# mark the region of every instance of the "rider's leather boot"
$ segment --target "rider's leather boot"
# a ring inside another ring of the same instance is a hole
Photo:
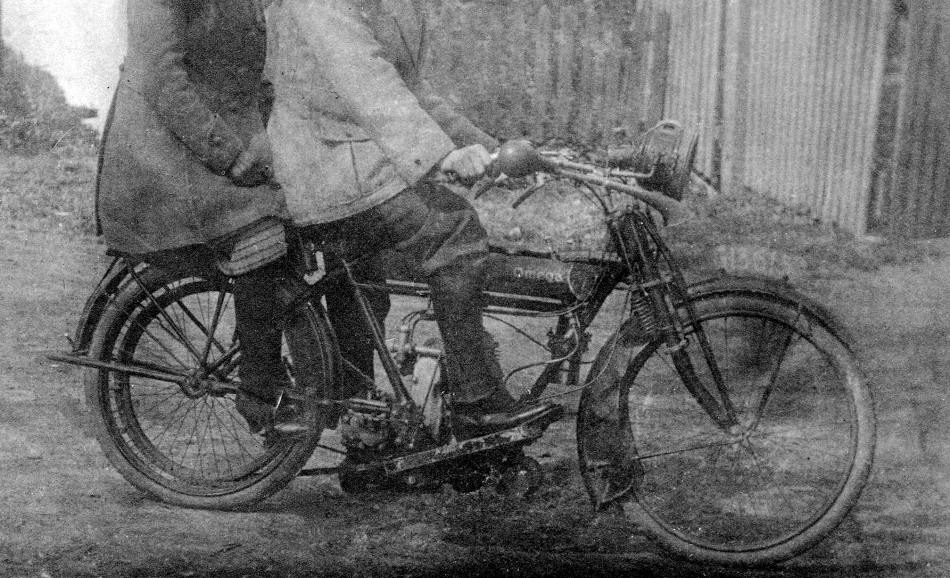
[[[284,401],[282,393],[288,388],[289,380],[281,356],[282,337],[279,322],[280,309],[277,290],[277,281],[284,273],[283,262],[278,262],[235,277],[233,289],[235,302],[236,332],[241,345],[241,361],[238,371],[241,382],[234,406],[248,424],[250,431],[256,434],[265,434],[273,430],[287,434],[303,433],[309,428],[297,404]]]
[[[461,272],[456,274],[442,274],[431,280],[433,307],[443,340],[447,377],[452,395],[453,418],[457,438],[465,439],[515,427],[543,416],[550,417],[552,422],[560,416],[561,408],[554,404],[520,405],[503,386],[503,374],[494,351],[494,342],[482,325],[483,297],[479,280]]]

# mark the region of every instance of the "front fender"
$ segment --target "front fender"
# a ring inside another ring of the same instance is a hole
[[[849,349],[853,350],[854,337],[842,321],[822,304],[801,292],[786,282],[771,277],[751,275],[723,275],[700,281],[689,286],[688,292],[691,299],[704,299],[730,292],[750,295],[767,296],[803,310],[815,318],[821,326],[839,338]]]
[[[635,317],[631,317],[606,341],[592,364],[580,401],[577,418],[577,437],[580,467],[589,493],[596,508],[600,509],[613,502],[625,499],[636,486],[639,474],[636,445],[630,428],[629,417],[619,406],[619,396],[624,376],[631,364],[653,353],[657,345],[643,329]],[[801,310],[850,348],[853,342],[850,334],[843,324],[824,306],[785,283],[769,277],[722,275],[692,284],[688,288],[689,301],[694,302],[726,294],[767,297]]]

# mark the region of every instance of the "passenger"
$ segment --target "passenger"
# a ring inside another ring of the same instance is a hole
[[[216,267],[234,279],[235,309],[242,356],[239,372],[241,383],[236,406],[254,432],[262,432],[271,426],[276,395],[288,380],[280,358],[281,337],[273,319],[274,277],[279,274],[286,249],[283,220],[288,217],[282,191],[270,184],[272,159],[262,120],[262,76],[266,51],[266,30],[262,0],[128,0],[128,53],[104,132],[97,186],[97,220],[110,250],[160,266],[193,269]]]

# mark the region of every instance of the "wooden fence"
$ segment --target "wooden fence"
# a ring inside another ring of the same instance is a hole
[[[893,33],[900,50],[895,50],[885,87],[892,90],[883,110],[879,160],[871,193],[869,212],[871,229],[897,236],[929,237],[950,235],[950,95],[950,4],[942,0],[914,0],[907,3],[907,18]]]
[[[698,169],[723,188],[746,187],[810,211],[818,218],[858,234],[870,232],[922,236],[950,233],[950,157],[947,144],[950,128],[950,4],[941,0],[650,0],[629,1],[556,0],[482,1],[443,0],[432,2],[435,78],[472,115],[502,137],[525,135],[537,140],[558,139],[595,144],[609,140],[620,128],[633,135],[662,117],[677,118],[701,129]]]
[[[657,10],[644,14],[633,0],[578,0],[562,2],[555,0],[482,1],[445,0],[429,2],[432,42],[430,76],[435,84],[494,133],[506,137],[526,135],[539,140],[555,139],[595,143],[613,134],[615,128],[637,131],[645,124],[651,124],[663,117],[668,53],[669,16]]]

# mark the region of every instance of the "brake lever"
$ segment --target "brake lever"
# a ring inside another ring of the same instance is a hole
[[[535,193],[542,188],[545,183],[539,178],[538,178],[535,183],[526,189],[511,205],[513,209],[516,209]]]
[[[492,189],[497,185],[507,179],[507,176],[503,174],[493,178],[486,173],[484,177],[480,179],[472,186],[473,198],[477,199]]]

